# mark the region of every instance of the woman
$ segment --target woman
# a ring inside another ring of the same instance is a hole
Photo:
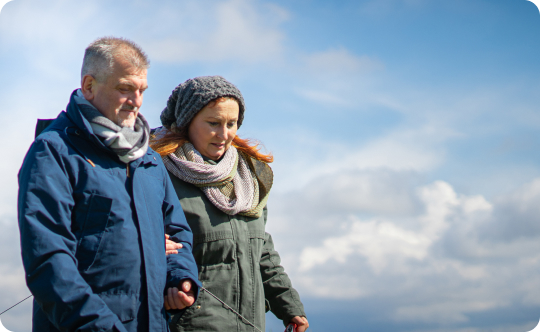
[[[242,123],[245,109],[243,97],[235,86],[220,76],[208,76],[190,79],[176,87],[161,115],[162,127],[157,130],[152,146],[162,157],[171,177],[172,182],[194,235],[193,251],[199,270],[199,277],[205,289],[200,292],[196,302],[183,313],[174,315],[171,324],[171,331],[265,331],[265,311],[270,310],[286,324],[297,323],[299,332],[303,332],[309,326],[299,296],[280,264],[279,254],[274,250],[271,236],[265,232],[267,213],[266,204],[274,176],[268,164],[273,160],[272,155],[262,155],[257,147],[235,135]],[[166,308],[175,308],[174,303],[167,303],[172,296],[166,298]]]

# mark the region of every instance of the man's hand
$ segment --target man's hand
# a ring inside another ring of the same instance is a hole
[[[195,297],[191,280],[185,280],[181,281],[179,287],[181,290],[175,287],[168,289],[164,301],[164,305],[166,310],[177,309],[183,309],[192,305],[195,301]]]
[[[166,255],[175,254],[179,253],[176,251],[184,246],[180,243],[177,243],[171,240],[169,240],[170,236],[167,234],[165,234],[165,239],[166,239],[165,243]]]
[[[295,317],[291,319],[290,323],[294,323],[297,324],[297,332],[303,332],[307,330],[309,326],[309,324],[307,318],[299,316],[295,316]]]

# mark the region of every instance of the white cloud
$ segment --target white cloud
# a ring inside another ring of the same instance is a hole
[[[65,58],[80,62],[83,48],[96,37],[112,34],[130,38],[142,45],[153,61],[178,64],[189,62],[213,63],[222,61],[268,63],[279,62],[283,52],[284,35],[279,25],[289,17],[288,11],[274,4],[250,0],[206,1],[164,1],[161,6],[156,6],[144,1],[135,1],[128,10],[123,6],[114,5],[106,1],[97,1],[78,3],[66,0],[46,1],[19,0],[10,10],[9,15],[1,15],[0,34],[5,38],[4,42],[19,47],[23,46],[40,52],[38,57],[35,53],[30,53],[37,68],[47,69],[47,62],[54,62],[54,57],[62,57],[74,49],[73,44],[78,46],[79,56]],[[57,73],[61,68],[55,68],[51,73]],[[48,27],[42,29],[35,27]]]
[[[414,259],[423,260],[428,256],[430,247],[448,227],[447,217],[452,214],[454,209],[461,209],[463,214],[467,215],[480,211],[491,211],[491,205],[480,197],[467,198],[463,197],[459,198],[448,183],[436,182],[431,185],[419,189],[419,196],[425,207],[425,213],[417,217],[417,224],[412,230],[406,229],[392,221],[382,220],[374,220],[362,221],[352,217],[351,224],[340,237],[325,238],[321,247],[304,247],[300,257],[300,271],[306,272],[325,264],[329,259],[343,264],[347,262],[347,257],[354,254],[364,256],[375,273],[379,274],[388,266],[390,261]],[[345,191],[350,195],[352,191]],[[325,186],[327,190],[332,187]],[[389,188],[384,188],[390,192]]]
[[[348,255],[357,254],[366,257],[370,265],[377,275],[388,265],[387,256],[399,255],[405,258],[411,258],[421,260],[426,256],[428,248],[432,241],[426,236],[402,229],[391,223],[374,221],[364,222],[356,221],[351,226],[346,235],[340,237],[324,239],[322,247],[308,247],[303,250],[300,257],[300,271],[305,272],[321,266],[331,259],[341,263],[346,263]]]
[[[323,176],[291,193],[275,193],[270,206],[270,220],[268,227],[283,255],[284,265],[303,296],[333,299],[356,299],[360,301],[382,301],[389,318],[394,321],[435,323],[448,326],[468,323],[472,314],[508,309],[514,305],[532,306],[539,305],[538,278],[534,278],[540,261],[540,233],[536,232],[535,223],[540,180],[536,179],[512,193],[499,197],[491,202],[479,195],[459,195],[449,183],[438,181],[422,186],[414,174],[381,169],[369,171],[346,172]],[[485,231],[503,229],[506,222],[530,231],[527,237],[504,236]],[[374,201],[384,202],[385,192],[391,199],[372,209],[368,196],[374,197]],[[396,182],[393,188],[391,172],[397,178],[414,180]],[[397,215],[392,200],[408,208],[397,208]],[[528,219],[528,223],[516,225],[516,220]],[[500,215],[502,209],[508,213]]]
[[[230,0],[221,2],[211,1],[188,1],[181,4],[186,10],[178,8],[178,13],[173,14],[169,12],[172,8],[168,9],[159,13],[162,18],[153,17],[153,21],[167,22],[168,29],[160,34],[147,34],[143,43],[152,59],[169,63],[195,62],[212,63],[226,61],[257,63],[272,63],[281,61],[283,50],[283,41],[285,36],[279,28],[279,23],[288,18],[288,14],[284,9],[272,4],[267,4],[246,0]]]
[[[276,176],[276,184],[275,189],[280,191],[291,190],[305,185],[314,179],[325,175],[348,171],[380,169],[386,169],[401,172],[411,171],[421,173],[430,171],[438,167],[445,161],[446,153],[443,143],[456,135],[452,132],[444,128],[427,126],[418,128],[402,129],[397,129],[367,141],[363,141],[330,139],[324,131],[320,133],[297,130],[294,135],[283,135],[288,140],[284,142],[276,142],[279,148],[273,166]]]

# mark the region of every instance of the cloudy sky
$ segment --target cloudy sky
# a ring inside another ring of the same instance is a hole
[[[303,299],[313,332],[334,330],[355,331],[439,332],[448,331],[530,331],[540,320],[540,152],[540,13],[533,3],[525,0],[364,0],[347,1],[297,0],[117,0],[12,0],[0,11],[0,123],[3,129],[0,170],[0,312],[28,295],[20,258],[16,211],[17,173],[25,153],[32,141],[36,118],[54,118],[67,104],[71,91],[79,87],[79,74],[84,48],[96,38],[107,35],[122,36],[139,43],[152,60],[142,111],[154,128],[159,125],[159,115],[173,87],[189,78],[204,75],[221,75],[239,86],[247,103],[246,119],[238,135],[258,139],[274,156],[275,183],[269,204],[268,230],[273,236],[285,267]],[[30,332],[31,300],[1,316],[3,325],[13,332]],[[268,313],[267,331],[278,332],[284,328]]]

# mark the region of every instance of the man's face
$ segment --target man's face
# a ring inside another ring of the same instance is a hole
[[[143,93],[147,88],[147,71],[138,69],[134,67],[127,61],[122,58],[117,56],[114,63],[113,71],[104,83],[99,83],[92,77],[88,75],[83,78],[82,87],[83,93],[86,99],[106,117],[121,127],[133,127],[143,100]]]

